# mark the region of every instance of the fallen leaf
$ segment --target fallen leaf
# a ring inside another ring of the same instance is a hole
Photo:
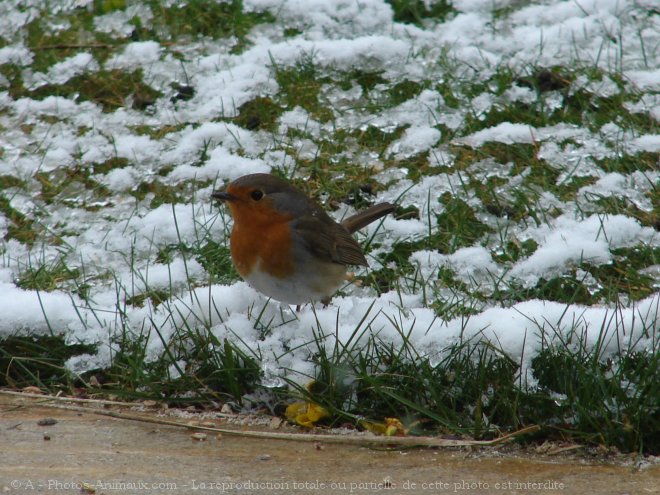
[[[360,421],[360,425],[367,430],[378,435],[391,436],[405,436],[408,432],[408,428],[406,428],[398,418],[384,417],[384,423],[364,420]]]
[[[387,436],[404,436],[407,434],[408,430],[402,423],[398,418],[385,417],[385,423],[386,427],[385,434]]]
[[[317,404],[306,402],[295,402],[288,406],[285,413],[287,419],[297,424],[305,427],[312,428],[316,422],[329,416],[329,413],[321,406]]]

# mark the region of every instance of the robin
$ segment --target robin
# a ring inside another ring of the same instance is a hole
[[[253,174],[243,176],[230,183],[224,191],[214,191],[211,197],[227,203],[234,221],[230,239],[232,260],[239,274],[253,287],[271,298],[290,304],[300,305],[309,301],[320,300],[326,305],[331,296],[346,279],[347,265],[369,265],[360,246],[351,234],[394,210],[395,206],[389,203],[383,203],[372,206],[338,223],[334,220],[315,202],[294,186],[270,174]]]

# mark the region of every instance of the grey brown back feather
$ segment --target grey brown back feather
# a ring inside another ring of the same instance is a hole
[[[336,263],[347,265],[360,265],[367,266],[368,264],[360,246],[350,233],[342,226],[325,214],[321,216],[306,216],[293,221],[292,227],[301,237],[315,255],[322,259]]]

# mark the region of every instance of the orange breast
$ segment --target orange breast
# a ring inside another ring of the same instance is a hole
[[[295,270],[295,266],[292,256],[292,246],[291,231],[289,223],[291,216],[276,213],[260,204],[256,207],[250,204],[229,204],[234,220],[234,224],[231,236],[231,255],[237,270],[243,277],[247,277],[255,268],[258,262],[261,269],[278,278],[285,278]]]

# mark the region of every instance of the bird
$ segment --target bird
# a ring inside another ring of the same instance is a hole
[[[345,219],[339,223],[329,216],[320,205],[290,183],[272,174],[258,173],[242,176],[230,182],[224,190],[214,190],[211,197],[227,205],[234,222],[230,237],[230,249],[232,261],[239,274],[252,287],[267,296],[286,304],[296,304],[299,311],[301,305],[320,300],[326,307],[337,289],[346,281],[348,265],[369,266],[359,244],[351,234],[394,211],[397,205],[387,202],[374,205]]]

